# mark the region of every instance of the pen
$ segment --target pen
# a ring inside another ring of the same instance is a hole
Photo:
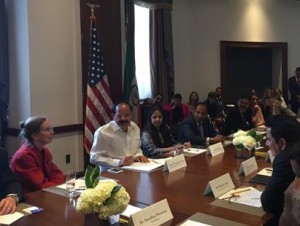
[[[122,218],[121,219],[120,217],[119,222],[123,224],[128,224],[128,221]]]
[[[75,188],[76,191],[82,191],[86,189],[87,188]]]
[[[252,190],[249,188],[241,190],[240,190],[232,193],[232,195],[238,194],[241,193]]]
[[[158,164],[160,163],[154,160],[152,158],[151,161],[157,164]]]

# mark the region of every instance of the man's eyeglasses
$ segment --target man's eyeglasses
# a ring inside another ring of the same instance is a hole
[[[42,129],[39,131],[50,132],[54,132],[54,128],[53,127],[49,127],[49,128]]]

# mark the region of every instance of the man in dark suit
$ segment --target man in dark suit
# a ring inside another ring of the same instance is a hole
[[[289,160],[290,150],[291,146],[295,143],[300,140],[300,123],[294,118],[289,116],[281,115],[270,116],[266,123],[267,131],[266,137],[267,136],[266,144],[270,149],[275,158],[273,162],[273,170],[272,175],[266,187],[261,196],[261,202],[264,210],[269,213],[271,213],[275,216],[268,222],[264,225],[278,225],[279,219],[283,211],[284,205],[284,193],[290,184],[295,178],[295,175],[293,171]]]
[[[12,213],[16,211],[16,207],[18,202],[23,199],[23,195],[22,188],[21,184],[18,182],[15,176],[9,167],[8,160],[8,156],[7,151],[1,148],[0,149],[0,215],[2,215]]]
[[[235,132],[239,129],[244,130],[249,130],[253,128],[254,126],[252,120],[252,112],[250,108],[249,109],[250,103],[250,101],[249,96],[243,95],[245,96],[240,97],[237,102],[237,106],[232,110],[229,112],[226,118],[222,128],[221,134],[224,135],[228,135]]]
[[[195,111],[190,114],[190,116],[183,121],[179,129],[179,142],[183,143],[185,142],[189,142],[193,145],[197,145],[206,146],[209,144],[220,142],[224,140],[223,136],[219,135],[218,134],[218,133],[213,127],[208,117],[207,116],[207,108],[205,104],[203,103],[198,103],[195,107]]]
[[[288,83],[289,90],[291,94],[291,110],[296,114],[298,114],[298,110],[300,107],[300,67],[298,67],[295,72],[295,76],[289,78]]]

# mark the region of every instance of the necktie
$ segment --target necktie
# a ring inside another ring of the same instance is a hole
[[[203,137],[204,136],[202,122],[198,122],[197,125],[197,131],[200,137]]]

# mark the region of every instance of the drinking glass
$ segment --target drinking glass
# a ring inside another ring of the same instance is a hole
[[[77,172],[69,170],[71,171],[67,171],[65,175],[65,179],[67,192],[66,195],[69,197],[73,197],[75,192],[75,187],[76,177],[76,173]]]

